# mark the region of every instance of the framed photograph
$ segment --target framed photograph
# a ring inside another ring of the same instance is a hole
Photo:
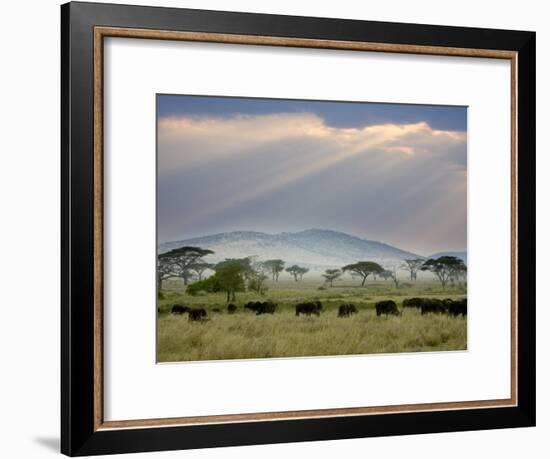
[[[530,32],[72,2],[62,8],[62,453],[72,456],[532,426],[535,421],[535,32]]]

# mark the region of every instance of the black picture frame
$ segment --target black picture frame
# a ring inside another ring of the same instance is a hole
[[[302,17],[73,2],[61,6],[61,174],[62,180],[61,261],[61,452],[75,456],[321,440],[535,426],[535,32]],[[517,246],[517,405],[512,407],[465,409],[319,418],[104,430],[96,429],[94,421],[94,326],[94,73],[94,30],[95,26],[175,31],[205,32],[328,40],[513,51],[517,53]]]

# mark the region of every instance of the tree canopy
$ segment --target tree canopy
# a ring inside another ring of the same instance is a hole
[[[240,258],[235,260],[227,260],[216,266],[215,280],[218,282],[221,290],[227,292],[227,302],[231,301],[235,301],[235,293],[238,291],[245,291],[245,282],[244,277],[248,267]]]
[[[344,272],[348,271],[362,277],[362,286],[364,286],[366,281],[367,277],[372,274],[380,274],[384,272],[384,268],[375,262],[369,261],[361,261],[356,263],[345,265],[347,266],[342,267],[342,271]]]
[[[293,276],[295,281],[302,280],[304,274],[305,274],[310,271],[309,270],[308,268],[297,266],[299,265],[294,265],[287,268],[285,270]]]
[[[230,267],[237,265],[241,267],[241,275],[245,277],[252,271],[252,261],[250,257],[245,257],[243,258],[229,258],[214,265],[213,269],[217,272],[224,269],[229,266]]]
[[[444,288],[449,281],[465,273],[467,269],[463,261],[459,258],[451,256],[443,256],[436,259],[429,259],[425,261],[420,269],[423,271],[429,271],[435,274],[438,279]]]
[[[285,263],[283,260],[279,259],[271,259],[263,262],[263,266],[270,272],[272,276],[272,280],[277,282],[279,277],[279,275],[284,269]]]
[[[162,281],[171,278],[181,278],[186,285],[188,281],[191,278],[193,267],[202,257],[215,253],[211,250],[207,249],[203,249],[199,247],[184,246],[159,255],[158,259],[157,276],[159,283],[158,289],[162,288]]]
[[[213,268],[215,270],[215,274],[202,281],[195,282],[187,287],[186,292],[192,295],[196,295],[199,291],[214,292],[224,291],[227,295],[227,302],[231,301],[235,301],[235,296],[236,292],[245,290],[245,285],[244,274],[249,265],[247,264],[246,259],[229,259],[215,265]]]
[[[326,279],[326,281],[330,286],[331,288],[333,285],[333,281],[340,277],[342,275],[342,271],[339,269],[327,269],[324,274],[321,275]]]
[[[420,270],[424,263],[424,260],[419,258],[415,258],[417,259],[405,259],[405,263],[402,266],[402,268],[410,272],[410,280],[412,281],[416,281],[417,277],[417,273],[419,269]]]
[[[212,250],[200,248],[200,247],[187,246],[183,246],[164,253],[159,255],[159,259],[169,259],[173,261],[181,264],[186,267],[191,263],[195,262],[198,259],[210,254],[215,254]]]

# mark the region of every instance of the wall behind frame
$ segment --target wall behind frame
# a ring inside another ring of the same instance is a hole
[[[2,96],[0,119],[4,128],[0,137],[0,190],[2,214],[0,256],[0,343],[3,377],[0,384],[1,430],[6,433],[0,446],[0,455],[12,458],[30,458],[59,457],[59,169],[59,2],[52,0],[31,0],[27,2],[10,2],[3,8],[4,27],[0,29],[4,69],[0,76]],[[550,62],[541,58],[550,52],[550,35],[543,2],[528,0],[520,2],[489,0],[484,2],[463,0],[458,8],[449,8],[435,0],[368,2],[320,0],[316,2],[284,0],[257,2],[250,0],[197,0],[179,1],[131,0],[135,4],[257,12],[263,13],[339,17],[356,19],[409,22],[533,30],[537,30],[538,82],[550,81]],[[207,458],[242,459],[310,456],[317,458],[381,456],[430,459],[444,456],[448,459],[460,458],[487,453],[500,458],[515,458],[526,453],[535,458],[544,457],[550,426],[550,414],[544,408],[550,406],[549,393],[541,389],[538,394],[538,428],[458,433],[220,449],[196,451],[157,453],[162,458]],[[538,273],[540,304],[538,311],[538,388],[550,386],[550,371],[543,351],[550,348],[550,336],[543,325],[550,322],[550,310],[544,307],[544,282],[550,275],[546,260],[550,255],[550,241],[542,236],[538,240]],[[539,191],[538,234],[550,234],[550,218],[544,208],[544,196],[550,195],[550,181],[544,179],[550,172],[550,157],[540,153],[538,160]],[[538,84],[539,126],[545,126],[550,120],[541,101],[550,101],[548,86]],[[550,150],[549,138],[539,134],[537,149],[542,153]],[[154,457],[153,454],[139,454],[131,457]]]

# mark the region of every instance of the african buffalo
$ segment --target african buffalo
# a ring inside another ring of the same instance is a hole
[[[207,313],[205,309],[203,308],[193,308],[188,310],[189,320],[190,321],[198,321],[207,320]]]
[[[234,304],[230,303],[229,305],[228,303],[227,310],[228,314],[232,314],[236,312],[237,308],[238,307]]]
[[[461,315],[464,317],[467,315],[467,300],[465,297],[464,299],[452,301],[452,302],[449,306],[449,314],[456,317],[456,316]]]
[[[187,313],[190,309],[190,308],[184,305],[180,304],[174,304],[171,309],[171,314],[182,314]]]
[[[267,314],[273,314],[276,308],[276,304],[270,301],[264,302],[250,302],[245,304],[244,308],[252,311],[256,313],[256,315]]]
[[[252,301],[253,302],[249,302],[244,305],[244,309],[247,309],[251,311],[256,312],[258,308],[261,303]]]
[[[303,314],[309,316],[312,314],[319,316],[322,309],[322,305],[320,301],[316,301],[312,302],[308,302],[300,303],[295,306],[296,316],[300,316],[298,315]]]
[[[442,300],[438,299],[423,299],[421,307],[421,314],[432,313],[437,313],[442,314],[448,312],[448,303]]]
[[[378,316],[382,315],[380,314],[393,315],[401,315],[401,313],[397,307],[396,303],[394,301],[390,300],[385,300],[387,301],[383,301],[377,302],[375,305],[377,317]]]
[[[403,308],[407,307],[416,308],[420,309],[422,305],[423,300],[424,299],[415,297],[416,298],[404,299],[402,303]]]
[[[345,303],[340,305],[338,311],[338,317],[348,317],[352,314],[359,312],[354,304],[349,304]]]

